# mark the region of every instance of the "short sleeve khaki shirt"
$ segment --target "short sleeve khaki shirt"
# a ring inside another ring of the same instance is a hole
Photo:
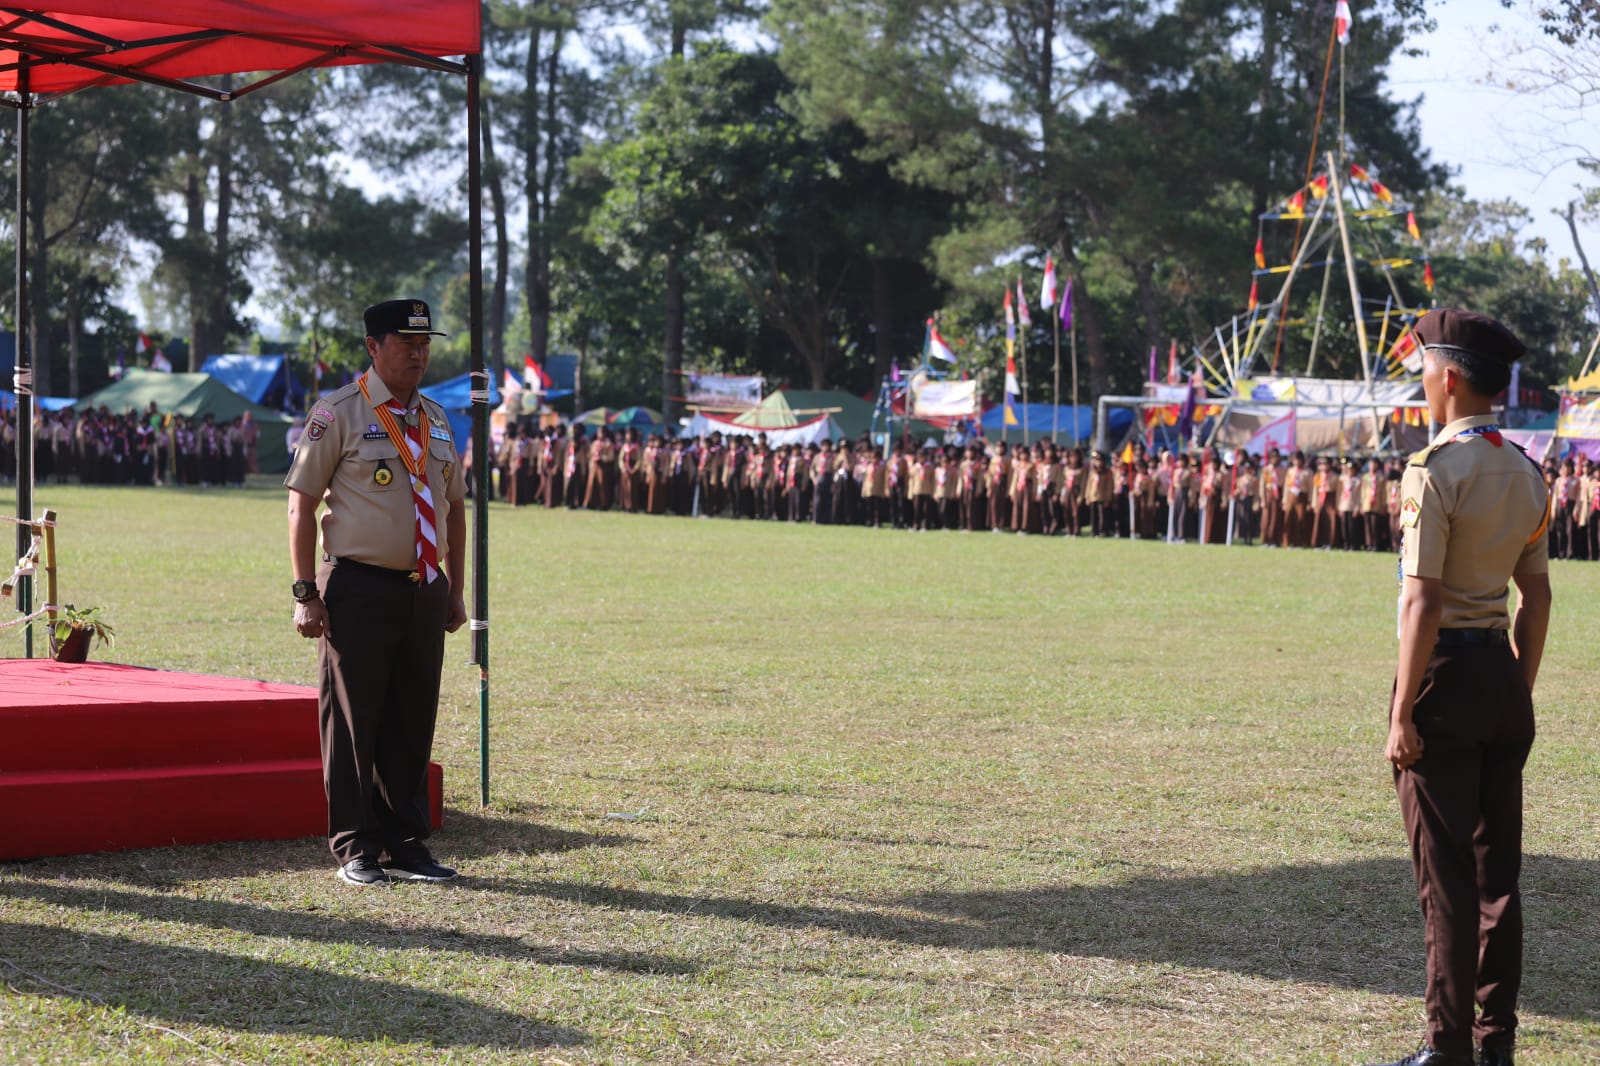
[[[1440,580],[1442,588],[1442,628],[1509,628],[1506,601],[1510,577],[1547,572],[1547,491],[1539,470],[1521,450],[1491,434],[1462,436],[1469,430],[1495,424],[1492,414],[1460,419],[1444,427],[1429,447],[1413,456],[1403,475],[1401,487],[1402,571],[1407,576]]]
[[[320,519],[323,553],[399,571],[416,567],[415,508],[410,480],[396,445],[390,438],[356,382],[320,398],[314,406],[285,481],[286,486],[322,501],[326,505]],[[446,530],[451,509],[460,506],[465,496],[464,476],[443,408],[419,394],[417,406],[408,411],[407,424],[424,418],[427,443],[426,475],[435,510],[438,556],[442,565],[448,553]],[[390,403],[394,398],[377,375],[368,371],[365,376],[373,403]]]

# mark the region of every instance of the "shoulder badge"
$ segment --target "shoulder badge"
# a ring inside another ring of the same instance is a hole
[[[1403,501],[1400,512],[1402,526],[1408,528],[1417,526],[1420,514],[1420,502],[1414,497],[1408,497]]]
[[[310,421],[307,426],[306,435],[311,441],[319,441],[323,436],[327,427],[325,423],[317,421]]]

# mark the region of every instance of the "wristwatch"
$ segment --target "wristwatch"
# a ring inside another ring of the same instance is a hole
[[[300,603],[305,603],[318,598],[319,592],[314,580],[295,580],[292,586],[292,593],[295,600]]]

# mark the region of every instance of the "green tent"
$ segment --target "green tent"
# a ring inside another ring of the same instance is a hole
[[[813,390],[785,389],[768,395],[757,409],[740,415],[735,421],[743,425],[768,427],[793,425],[809,421],[823,413],[830,414],[840,432],[852,440],[872,429],[874,405],[861,397],[841,390]],[[941,440],[945,437],[943,428],[918,420],[907,421],[898,417],[893,420],[892,429],[897,437],[907,431],[913,439],[920,442],[931,436]]]
[[[247,411],[260,428],[257,452],[260,469],[267,473],[280,473],[288,470],[289,458],[285,440],[291,419],[277,411],[252,403],[228,388],[211,375],[203,373],[167,373],[130,368],[120,380],[76,402],[73,409],[105,408],[114,414],[147,411],[153,401],[158,411],[199,419],[209,412],[220,425]]]

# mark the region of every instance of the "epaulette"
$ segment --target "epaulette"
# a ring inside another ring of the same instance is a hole
[[[1454,438],[1435,442],[1411,455],[1408,461],[1408,466],[1418,466],[1425,467],[1431,457],[1438,449],[1451,442]]]

